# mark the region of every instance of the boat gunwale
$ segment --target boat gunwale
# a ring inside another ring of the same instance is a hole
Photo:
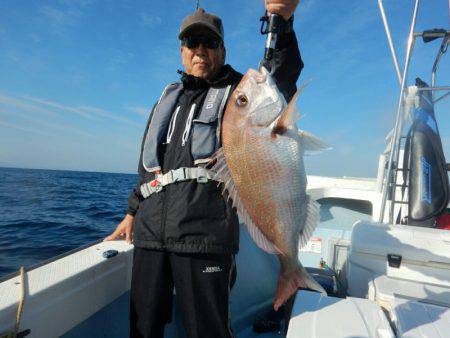
[[[93,242],[88,243],[81,246],[68,251],[47,259],[31,265],[29,267],[25,267],[25,273],[27,273],[43,266],[70,255],[88,248],[92,246],[100,243],[103,242],[103,238],[97,240]],[[16,270],[16,271],[10,273],[5,275],[5,276],[0,277],[0,284],[8,280],[18,276],[20,275],[20,270]]]

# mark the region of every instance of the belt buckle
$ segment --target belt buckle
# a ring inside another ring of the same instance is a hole
[[[208,181],[208,177],[203,175],[197,177],[197,182],[200,183],[207,183]]]
[[[156,178],[150,182],[150,186],[155,192],[159,192],[162,188],[161,182],[160,182],[158,178]]]
[[[175,182],[181,181],[185,180],[186,176],[185,177],[185,172],[184,168],[180,168],[178,169],[170,171],[172,172],[172,181]]]

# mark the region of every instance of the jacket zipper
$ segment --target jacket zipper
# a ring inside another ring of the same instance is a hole
[[[170,187],[166,187],[162,198],[162,211],[161,230],[160,228],[161,236],[161,240],[163,248],[165,248],[167,243],[166,242],[166,229],[167,209],[168,189]],[[179,113],[184,113],[180,115],[186,114],[185,113],[186,108],[179,105],[177,109],[177,116],[178,114]],[[183,109],[183,111],[181,112],[179,111]],[[176,142],[180,140],[174,140]]]
[[[163,199],[162,202],[162,212],[161,231],[163,248],[165,248],[167,243],[166,240],[166,225],[167,211],[168,187],[165,188]],[[193,98],[194,99],[189,100],[189,104],[183,105],[185,106],[179,109],[183,109],[183,111],[178,112],[182,115],[185,115],[187,110],[191,108],[192,109],[193,108],[194,110],[191,115],[195,114],[196,105],[195,103],[195,99],[198,95]],[[181,140],[173,140],[177,142]]]
[[[162,197],[162,211],[161,230],[161,242],[164,249],[166,245],[166,227],[167,207],[167,194],[168,192],[166,187],[166,189],[163,193],[165,194]]]

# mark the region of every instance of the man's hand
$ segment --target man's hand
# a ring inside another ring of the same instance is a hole
[[[132,240],[132,231],[134,220],[134,216],[127,214],[124,218],[119,224],[113,233],[105,238],[104,239],[103,241],[109,241],[114,240],[119,237],[123,237],[125,234],[125,238],[128,243],[131,244]]]
[[[299,1],[300,0],[265,0],[265,6],[268,13],[268,15],[273,14],[278,14],[282,16],[284,20],[288,20],[294,13]]]

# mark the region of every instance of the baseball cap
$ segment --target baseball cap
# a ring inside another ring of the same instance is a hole
[[[218,37],[223,41],[224,37],[224,32],[222,23],[221,19],[217,16],[213,14],[205,12],[204,8],[198,8],[193,14],[185,17],[181,25],[180,30],[178,37],[180,40],[190,31],[195,28],[204,27],[208,29],[214,33]]]

